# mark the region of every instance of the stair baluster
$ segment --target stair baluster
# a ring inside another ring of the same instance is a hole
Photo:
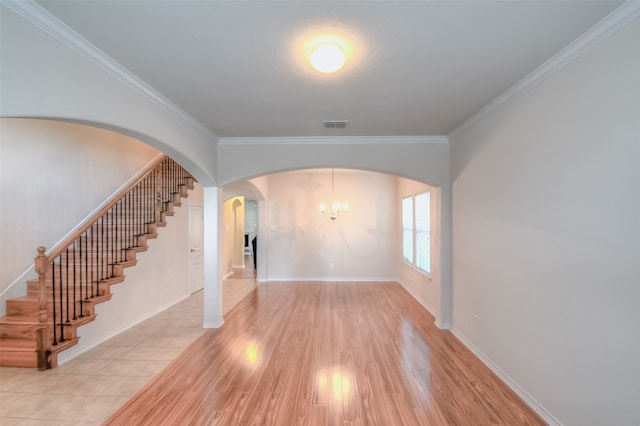
[[[187,196],[186,189],[192,189],[193,178],[171,158],[163,157],[148,168],[136,182],[124,190],[69,237],[67,241],[55,247],[47,255],[45,247],[38,247],[38,255],[35,259],[35,270],[38,274],[37,287],[29,284],[27,297],[7,301],[7,315],[0,320],[0,366],[34,366],[41,370],[55,367],[57,363],[57,353],[77,343],[76,327],[95,319],[94,304],[111,299],[110,285],[124,281],[123,268],[135,265],[135,252],[146,250],[146,238],[155,238],[157,226],[165,226],[166,216],[173,215],[173,207],[181,204],[180,197]],[[5,342],[12,339],[19,342],[13,347]],[[9,310],[9,301],[15,302]]]

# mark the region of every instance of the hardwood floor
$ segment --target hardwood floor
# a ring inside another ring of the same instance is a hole
[[[110,425],[431,425],[544,424],[542,420],[450,333],[436,328],[432,317],[398,283],[270,283],[260,285],[225,316],[225,325],[220,329],[207,331],[160,374],[106,422]]]
[[[0,425],[5,426],[19,425],[100,426],[206,331],[202,329],[203,315],[203,291],[198,291],[189,297],[52,370],[40,371],[29,368],[16,368],[0,367]],[[243,278],[254,274],[245,268],[237,277],[224,280],[223,299],[224,314],[255,288],[256,282]]]
[[[257,284],[255,276],[255,271],[253,267],[251,257],[247,256],[245,260],[247,267],[243,268],[234,269],[233,274],[224,279],[223,286],[223,313],[225,317],[228,311],[241,301],[246,295],[256,288]]]

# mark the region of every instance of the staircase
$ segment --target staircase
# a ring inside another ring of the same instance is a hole
[[[38,278],[27,282],[27,296],[6,300],[6,315],[0,318],[0,366],[36,368],[42,370],[56,367],[58,354],[79,342],[77,328],[96,319],[95,306],[112,298],[110,287],[125,280],[124,270],[137,264],[136,253],[148,250],[147,241],[157,237],[157,228],[167,226],[166,217],[174,215],[174,207],[181,206],[181,199],[188,196],[188,190],[193,188],[194,179],[180,166],[170,158],[163,156],[144,170],[142,177],[121,191],[103,208],[90,218],[83,222],[70,237],[47,253],[44,247],[37,248],[38,255],[35,259],[35,268]]]

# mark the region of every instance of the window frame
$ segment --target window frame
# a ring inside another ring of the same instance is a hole
[[[431,225],[432,221],[431,212],[431,190],[427,190],[402,197],[401,206],[401,213],[402,221],[401,225],[402,231],[401,239],[402,255],[403,262],[429,280],[431,280],[432,261],[432,240]],[[418,220],[418,204],[415,199],[428,194],[427,203],[427,220],[426,229],[418,230]],[[426,249],[427,255],[427,264],[424,265],[419,261],[418,234],[424,235],[426,233],[427,237],[427,245]],[[405,232],[410,230],[412,239],[411,244],[412,256],[409,260],[405,255]],[[412,221],[410,229],[405,227],[405,202],[411,199],[411,217]],[[428,266],[428,270],[422,266]]]
[[[415,255],[415,219],[414,215],[415,211],[415,203],[413,195],[403,197],[401,204],[402,226],[402,257],[403,261],[410,265],[414,265]],[[409,247],[408,248],[405,239],[406,232],[410,232],[411,240]],[[410,211],[405,211],[405,203],[410,201]],[[405,221],[407,213],[411,215],[409,223]],[[407,256],[407,248],[411,249],[410,256]]]

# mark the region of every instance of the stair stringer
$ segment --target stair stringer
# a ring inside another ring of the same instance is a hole
[[[183,205],[174,209],[175,215],[167,218],[167,226],[158,229],[158,238],[148,241],[149,249],[145,252],[137,254],[138,264],[134,267],[125,269],[126,281],[111,287],[112,297],[110,301],[96,306],[97,317],[94,321],[79,328],[78,333],[80,339],[77,345],[59,354],[58,363],[62,364],[92,349],[98,345],[122,333],[190,296],[188,279],[190,274],[189,217],[189,203],[202,204],[203,192],[201,185],[195,184],[195,188],[189,191],[189,197],[182,199]],[[162,324],[148,324],[161,328]],[[172,321],[178,319],[166,319]]]
[[[109,303],[102,303],[95,305],[95,316],[90,321],[77,328],[76,333],[78,338],[62,352],[54,354],[53,366],[71,359],[152,316],[189,296],[188,286],[189,268],[189,258],[188,223],[189,219],[187,199],[202,203],[202,188],[195,183],[196,189],[189,191],[189,199],[182,197],[182,207],[173,205],[173,215],[163,215],[161,220],[167,222],[159,223],[156,230],[158,238],[147,238],[145,250],[137,250],[136,259],[137,266],[125,268],[122,280],[115,280],[124,284],[107,285]],[[32,363],[15,366],[37,367]],[[35,324],[37,315],[33,318]]]

